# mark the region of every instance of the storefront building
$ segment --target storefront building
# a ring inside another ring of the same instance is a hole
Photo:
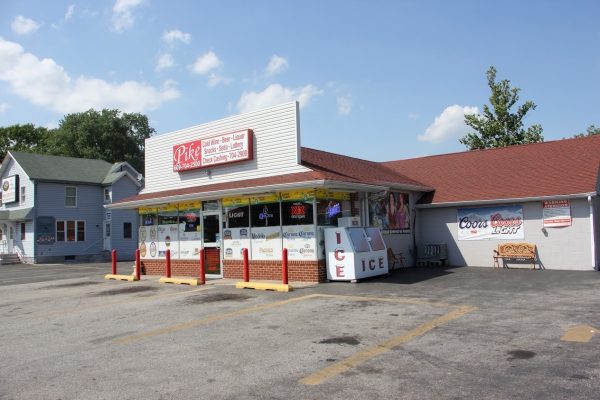
[[[170,251],[173,275],[197,276],[199,249],[204,248],[208,276],[242,278],[242,248],[248,249],[252,279],[280,279],[282,248],[288,248],[290,280],[321,281],[326,280],[323,228],[340,224],[375,225],[383,228],[390,246],[407,249],[414,244],[411,226],[411,204],[430,188],[373,162],[346,157],[331,153],[300,147],[298,104],[294,102],[146,139],[146,187],[140,194],[112,205],[111,208],[137,208],[140,215],[140,254],[147,274],[164,274],[166,249]],[[393,213],[385,208],[394,207]]]
[[[206,269],[210,277],[242,278],[242,249],[248,249],[252,279],[280,279],[282,248],[288,249],[290,280],[324,282],[326,273],[323,229],[334,226],[375,226],[381,229],[387,247],[403,254],[407,265],[414,265],[420,246],[427,243],[444,243],[448,245],[451,265],[491,265],[492,250],[499,240],[526,240],[538,237],[520,234],[504,237],[491,235],[482,242],[463,240],[458,231],[459,219],[475,215],[473,210],[484,205],[516,205],[507,211],[513,220],[520,215],[526,226],[532,220],[542,221],[542,214],[519,205],[520,187],[528,186],[527,198],[543,201],[570,200],[572,229],[563,230],[565,237],[576,231],[587,239],[586,247],[577,246],[579,269],[591,269],[598,262],[591,253],[597,246],[597,194],[600,141],[593,142],[598,150],[591,163],[596,163],[595,171],[586,162],[586,177],[594,176],[593,191],[587,177],[573,200],[559,194],[571,188],[560,182],[532,197],[537,185],[523,185],[520,178],[501,193],[470,188],[463,199],[453,191],[454,203],[446,203],[443,198],[448,186],[460,181],[460,174],[478,173],[485,180],[485,170],[473,166],[455,168],[453,159],[436,167],[435,158],[425,157],[411,164],[402,162],[378,163],[301,147],[298,103],[292,102],[149,138],[146,142],[145,188],[138,194],[110,205],[109,209],[137,209],[140,218],[139,247],[146,274],[164,274],[166,251],[170,252],[173,275],[197,276],[200,250],[204,249]],[[580,200],[590,204],[585,215],[587,223],[579,227]],[[568,168],[581,168],[580,164]]]

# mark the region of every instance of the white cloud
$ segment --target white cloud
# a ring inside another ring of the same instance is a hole
[[[2,113],[8,110],[9,106],[7,103],[0,102],[0,113]]]
[[[158,71],[174,67],[176,65],[174,60],[170,53],[165,53],[160,55],[157,62],[156,69]]]
[[[179,41],[185,44],[189,44],[191,41],[192,36],[189,33],[185,33],[179,30],[170,30],[172,31],[165,32],[162,37],[162,40],[166,43],[171,45],[178,41]]]
[[[220,84],[227,84],[231,83],[232,79],[220,75],[216,73],[211,73],[208,79],[208,86],[210,87],[214,87]]]
[[[69,5],[62,19],[57,23],[50,24],[53,29],[58,29],[65,23],[73,17],[75,9],[75,4],[70,4],[72,5]]]
[[[353,103],[351,96],[341,96],[337,98],[338,113],[341,115],[349,115],[351,112],[351,110]]]
[[[408,118],[411,119],[418,119],[420,116],[420,114],[415,112],[412,112],[408,114]]]
[[[63,18],[63,21],[67,21],[71,19],[74,13],[75,8],[75,4],[70,4],[72,5],[69,5],[65,14]]]
[[[17,15],[11,24],[11,28],[13,32],[20,35],[24,35],[32,33],[39,29],[40,25],[35,21],[29,18],[27,18],[21,15]]]
[[[0,80],[8,83],[13,93],[34,104],[62,113],[66,113],[82,111],[92,108],[117,108],[125,112],[143,112],[156,109],[163,103],[179,97],[179,92],[174,81],[166,81],[161,88],[156,88],[148,84],[135,81],[127,81],[119,83],[111,83],[97,78],[81,76],[73,79],[65,72],[64,68],[51,59],[41,59],[30,53],[26,53],[21,45],[0,38]]]
[[[198,57],[194,64],[190,66],[192,72],[197,74],[204,75],[212,70],[217,68],[221,66],[222,64],[221,60],[218,58],[214,52],[210,51],[210,52],[204,54]]]
[[[465,134],[467,128],[464,122],[464,116],[467,114],[477,114],[479,111],[477,107],[472,107],[468,106],[462,107],[458,105],[453,105],[445,108],[443,111],[426,130],[424,134],[418,136],[419,141],[438,143],[442,142],[449,138],[454,138]]]
[[[303,87],[295,89],[287,88],[279,84],[271,84],[261,92],[243,92],[237,103],[238,112],[246,112],[271,106],[295,100],[299,101],[301,107],[306,107],[314,96],[322,94],[324,92],[313,85],[307,85]]]
[[[122,32],[132,27],[135,21],[135,17],[132,12],[138,7],[143,4],[145,0],[116,0],[113,9],[112,21],[114,30],[118,32]]]
[[[272,76],[278,74],[282,72],[289,67],[288,61],[283,57],[277,55],[273,55],[271,58],[269,63],[265,70],[266,76]]]

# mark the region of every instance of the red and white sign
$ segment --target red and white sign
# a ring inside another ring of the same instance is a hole
[[[572,223],[572,219],[570,211],[570,204],[569,200],[552,200],[548,201],[543,201],[543,227],[560,227],[571,226]]]
[[[184,143],[173,146],[173,171],[183,171],[214,166],[253,159],[253,151],[252,130],[249,129],[202,139]]]

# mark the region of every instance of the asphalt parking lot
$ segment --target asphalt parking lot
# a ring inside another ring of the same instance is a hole
[[[600,325],[600,274],[595,272],[538,271],[482,268],[427,268],[398,270],[388,277],[356,283],[334,283],[299,287],[291,293],[235,289],[231,280],[214,280],[201,287],[161,284],[153,277],[135,283],[103,280],[109,264],[54,266],[1,266],[0,271],[0,399],[267,399],[465,399],[469,398],[584,399],[598,398],[600,391],[600,337],[593,334]],[[28,275],[31,283],[23,283]]]

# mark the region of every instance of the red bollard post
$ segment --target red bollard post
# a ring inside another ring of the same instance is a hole
[[[136,249],[135,258],[135,279],[139,281],[140,280],[141,270],[140,250],[138,249]]]
[[[167,278],[171,278],[171,260],[170,249],[167,249],[166,252],[166,276]]]
[[[112,274],[115,275],[117,274],[117,253],[115,249],[113,249],[111,255],[112,253]]]
[[[200,249],[200,257],[199,272],[199,276],[200,284],[205,284],[206,280],[205,271],[205,254],[204,249]]]
[[[286,285],[288,284],[288,250],[287,248],[283,248],[282,257],[282,282],[285,286]]]
[[[243,281],[245,282],[249,282],[249,275],[248,250],[247,248],[243,248]]]

